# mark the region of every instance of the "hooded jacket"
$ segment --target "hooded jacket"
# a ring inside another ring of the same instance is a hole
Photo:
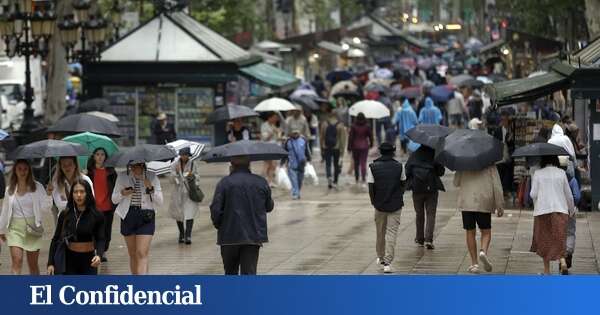
[[[555,124],[552,130],[552,134],[548,142],[548,143],[556,145],[564,148],[569,154],[574,161],[576,159],[574,146],[571,141],[564,133],[563,129],[557,124]]]
[[[406,135],[407,131],[411,129],[417,125],[418,121],[417,116],[414,110],[407,99],[403,104],[401,109],[396,114],[394,118],[394,123],[398,128],[400,140],[406,139]]]
[[[428,96],[425,100],[425,106],[420,112],[418,122],[426,124],[440,124],[443,118],[440,109],[436,106],[434,104],[433,100]]]

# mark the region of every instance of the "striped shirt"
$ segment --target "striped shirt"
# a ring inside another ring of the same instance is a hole
[[[131,198],[131,206],[141,207],[142,201],[142,187],[143,189],[142,180],[140,179],[134,178],[134,186],[133,184],[134,191]]]

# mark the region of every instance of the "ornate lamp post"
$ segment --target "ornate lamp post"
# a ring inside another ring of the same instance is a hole
[[[106,31],[107,23],[102,17],[90,14],[89,12],[91,5],[90,0],[76,0],[72,3],[76,15],[66,15],[58,25],[60,32],[62,44],[64,45],[67,52],[67,61],[85,63],[99,61],[101,49],[103,48],[106,37]]]
[[[117,41],[120,35],[119,32],[122,22],[122,16],[125,9],[117,0],[114,0],[110,9],[110,18],[111,24],[113,28],[113,35],[111,39],[112,42]]]
[[[31,79],[30,58],[39,56],[44,57],[48,55],[48,46],[50,38],[53,35],[56,18],[52,12],[33,11],[33,7],[32,0],[17,0],[13,12],[4,14],[0,19],[0,35],[5,43],[5,49],[6,55],[10,58],[17,56],[25,58],[25,89],[24,102],[26,106],[24,110],[24,118],[19,131],[22,135],[27,135],[39,128],[38,124],[34,121],[34,109],[31,107],[34,100],[34,93],[31,83]]]

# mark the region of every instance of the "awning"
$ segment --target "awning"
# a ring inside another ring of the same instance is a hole
[[[483,46],[479,49],[479,53],[484,53],[486,52],[494,49],[499,48],[505,44],[505,41],[503,40],[498,40],[487,44]]]
[[[317,45],[318,47],[328,51],[332,52],[336,54],[341,54],[345,52],[345,51],[342,46],[336,44],[328,41],[320,41]]]
[[[248,76],[276,89],[287,90],[295,88],[300,82],[296,77],[289,73],[273,66],[269,65],[265,63],[258,63],[253,65],[245,67],[240,68],[240,72],[245,75]]]
[[[529,78],[525,78],[506,81],[496,83],[486,86],[486,91],[490,96],[493,102],[499,106],[534,100],[570,86],[571,83],[568,77],[553,71],[544,74]]]

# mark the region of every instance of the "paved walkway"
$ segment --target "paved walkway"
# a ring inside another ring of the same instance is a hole
[[[363,189],[343,183],[340,191],[328,191],[326,186],[308,186],[303,190],[303,200],[293,201],[284,190],[274,190],[276,208],[269,216],[269,236],[270,240],[261,251],[258,270],[260,274],[380,274],[375,262],[375,229],[373,221],[373,211],[367,194]],[[398,274],[464,274],[470,262],[466,248],[460,213],[455,210],[455,191],[451,185],[452,174],[443,177],[448,192],[441,194],[436,223],[435,240],[436,250],[430,251],[416,246],[413,241],[415,230],[415,215],[410,194],[405,194],[405,203],[393,267]],[[177,245],[177,229],[174,221],[168,218],[166,211],[161,211],[157,218],[157,232],[153,241],[150,260],[150,272],[154,274],[223,274],[219,248],[215,245],[216,233],[210,222],[208,206],[216,182],[228,170],[226,165],[202,165],[203,188],[207,194],[207,201],[202,204],[200,215],[196,220],[192,245]],[[542,259],[528,251],[531,241],[533,220],[530,211],[508,210],[503,218],[493,218],[493,231],[490,257],[496,274],[535,274],[542,271]],[[580,213],[577,223],[577,244],[572,274],[597,274],[600,270],[598,259],[600,252],[600,213]],[[129,270],[127,254],[124,242],[119,233],[120,222],[116,221],[113,227],[113,241],[108,254],[109,262],[102,265],[101,272],[105,274],[127,274]],[[0,257],[0,274],[8,274],[10,262],[7,249],[4,245]],[[168,202],[171,187],[167,178],[162,180],[165,191],[165,198]],[[41,251],[40,265],[45,266],[47,254],[46,248]],[[257,164],[254,169],[260,171],[263,165]],[[50,231],[44,237],[49,244]],[[317,163],[318,168],[322,173],[322,166]]]

